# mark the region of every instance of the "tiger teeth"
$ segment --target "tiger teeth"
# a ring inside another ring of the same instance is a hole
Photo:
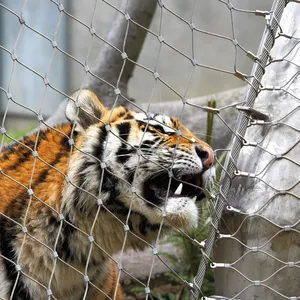
[[[182,190],[183,186],[183,185],[184,184],[180,183],[176,190],[174,194],[177,195],[181,195]]]
[[[194,202],[196,202],[197,196],[194,196],[191,200]]]

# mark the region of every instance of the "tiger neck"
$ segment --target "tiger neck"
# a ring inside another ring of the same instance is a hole
[[[80,253],[81,258],[88,257],[91,245],[93,242],[93,249],[91,257],[92,264],[98,264],[108,259],[110,257],[106,254],[112,255],[118,254],[122,248],[126,249],[143,250],[148,246],[151,246],[152,242],[157,238],[157,233],[159,229],[159,225],[153,225],[149,223],[145,217],[139,214],[132,212],[127,223],[126,221],[128,213],[119,211],[118,202],[120,202],[116,199],[116,207],[110,212],[103,206],[98,206],[94,205],[94,210],[86,211],[84,212],[79,209],[69,210],[68,213],[74,229],[71,248],[74,254]]]

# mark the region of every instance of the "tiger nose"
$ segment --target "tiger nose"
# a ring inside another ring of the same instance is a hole
[[[214,160],[213,150],[211,148],[207,147],[195,146],[195,150],[198,156],[201,160],[203,165],[203,167],[208,168],[213,164]]]

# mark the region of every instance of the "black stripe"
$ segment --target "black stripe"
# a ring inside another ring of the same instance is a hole
[[[147,128],[147,132],[154,133],[152,134],[157,134],[157,130],[153,130],[150,124]]]
[[[15,261],[15,253],[14,248],[12,245],[16,237],[17,232],[15,224],[8,219],[0,215],[0,250],[2,255],[10,260]],[[10,295],[12,291],[13,286],[17,278],[17,273],[14,264],[4,258],[2,258],[6,274],[7,279],[11,282],[11,286],[9,294]],[[24,289],[22,282],[22,274],[21,274],[18,281],[13,298],[13,300],[19,300],[21,295],[27,300],[31,300],[30,296],[27,289]]]
[[[104,169],[103,180],[101,191],[106,192],[110,194],[109,199],[109,200],[107,201],[116,199],[120,194],[120,192],[117,188],[119,180],[117,179],[119,178],[114,175],[113,175],[109,167],[108,169]]]
[[[140,218],[139,230],[141,234],[145,236],[147,233],[147,229],[146,231],[148,221],[145,217],[141,215]]]
[[[39,133],[39,141],[40,139],[43,140],[47,140],[47,133],[51,130],[48,128],[44,130],[41,130]]]
[[[98,165],[98,161],[95,160],[94,162],[92,161],[87,161],[83,162],[80,169],[77,174],[77,177],[76,182],[74,182],[78,187],[73,195],[73,201],[74,207],[78,208],[78,207],[80,203],[79,201],[81,193],[83,193],[84,192],[80,189],[85,189],[86,185],[85,183],[86,181],[86,174],[84,171],[89,167],[92,165]],[[80,210],[84,209],[83,207],[79,207]],[[100,172],[100,166],[98,171]],[[98,179],[99,181],[100,179],[100,175]]]
[[[102,160],[103,156],[104,148],[104,142],[107,138],[107,134],[108,134],[105,128],[105,126],[101,126],[100,128],[99,126],[99,133],[98,138],[99,142],[97,148],[96,146],[91,154],[100,160]]]
[[[140,222],[139,227],[140,233],[144,235],[145,236],[149,230],[152,231],[158,231],[160,227],[160,225],[159,224],[155,224],[149,223],[148,219],[143,215],[140,215]]]
[[[130,218],[128,221],[128,225],[130,230],[133,231],[133,224]]]
[[[125,141],[124,143],[123,141],[120,148],[117,152],[116,154],[117,156],[117,162],[124,164],[125,163],[129,160],[131,154],[135,152],[136,150],[132,147],[133,148],[128,148],[128,146],[125,142],[126,142],[127,142],[129,134],[130,134],[131,126],[131,124],[127,122],[123,123],[121,123],[116,126],[119,131],[119,137]]]
[[[30,156],[32,152],[32,150],[27,148],[27,147],[22,146],[25,148],[17,151],[15,147],[13,147],[17,145],[16,144],[12,144],[14,145],[11,145],[4,147],[3,153],[2,151],[3,156],[1,160],[1,162],[9,160],[11,155],[17,154],[21,157],[17,160],[19,161],[13,165],[9,166],[6,170],[13,170],[17,168],[20,164],[30,159]]]
[[[131,184],[133,183],[133,182],[135,171],[128,171],[127,181]]]
[[[79,171],[78,172],[78,178],[75,184],[79,187],[83,189],[85,189],[86,176],[90,176],[84,172],[87,168],[94,164],[97,169],[97,178],[95,178],[96,181],[100,183],[102,171],[98,160],[94,159],[95,160],[90,160],[92,159],[88,157],[89,161],[85,161],[81,166]],[[91,154],[94,157],[100,160],[100,161],[103,160],[104,144],[104,142],[107,138],[108,133],[103,125],[99,127],[98,139],[99,143],[97,145],[93,150]],[[75,208],[78,208],[79,200],[80,196],[83,192],[81,189],[77,188],[74,195],[73,196],[73,203]],[[85,210],[85,207],[79,207],[80,210],[83,214]],[[99,192],[98,190],[97,194],[97,196]]]
[[[4,257],[5,257],[16,263],[15,250],[13,246],[15,240],[19,229],[13,222],[3,216],[0,216],[0,251]],[[10,217],[16,221],[20,223],[20,219],[27,207],[28,196],[27,191],[25,191],[12,200],[10,205],[5,209],[4,214]],[[24,299],[29,300],[33,300],[24,284],[22,279],[23,275],[20,273],[19,279],[14,292],[13,300],[19,300]],[[13,287],[17,277],[17,272],[15,268],[15,264],[3,258],[7,278],[11,283],[10,294],[12,293]],[[46,179],[51,168],[49,168],[42,172],[37,179],[33,182],[32,187],[33,191],[38,184],[42,182]],[[54,166],[58,163],[63,156],[63,150],[62,152],[57,153],[55,158],[50,164]],[[13,213],[14,214],[10,213],[12,207],[14,207]]]
[[[154,124],[149,124],[149,126],[150,126],[156,130],[162,133],[165,133],[164,127],[162,125],[158,124],[152,125]]]
[[[70,242],[74,233],[77,230],[72,226],[70,224],[74,225],[71,221],[68,215],[65,215],[65,219],[67,222],[63,221],[62,227],[59,239],[57,246],[57,252],[60,258],[63,260],[67,262],[71,262],[78,258],[78,257],[75,256],[75,254],[70,247]],[[57,220],[57,226],[59,226],[59,220]]]
[[[122,216],[127,217],[129,210],[121,201],[116,198],[110,198],[105,202],[105,206],[110,212],[114,214],[119,214],[117,215]],[[129,228],[132,228],[132,224],[131,227]]]
[[[118,151],[116,155],[117,155],[117,161],[122,164],[125,164],[130,158],[135,152],[136,154],[136,149],[132,148],[131,149],[127,149],[125,144],[122,144],[122,145]]]
[[[137,120],[136,121],[139,127],[145,126],[145,125],[147,121],[143,121]]]
[[[144,141],[143,141],[140,147],[142,149],[146,149],[153,148],[154,144],[155,146],[156,140],[150,141],[152,140],[146,140]]]
[[[126,110],[119,112],[117,116],[117,118],[119,118],[120,119],[124,117],[127,112],[125,111]]]
[[[0,159],[0,162],[4,161],[9,159],[9,157],[8,153],[4,152],[5,153],[1,152],[0,154],[4,155],[2,157],[2,159]],[[3,152],[5,150],[5,146],[4,148]]]
[[[129,114],[123,119],[126,120],[131,120],[135,118],[130,114]]]
[[[32,136],[26,136],[19,142],[23,144],[19,144],[18,142],[14,142],[14,143],[5,147],[4,150],[6,153],[8,150],[9,154],[5,153],[5,156],[2,157],[6,160],[9,160],[10,155],[13,154],[17,154],[19,157],[17,163],[8,167],[6,170],[15,170],[23,163],[29,160],[30,160],[32,152],[34,148],[35,144],[36,141],[31,139]],[[20,148],[17,151],[16,147]],[[35,138],[37,137],[34,134]],[[23,146],[26,145],[27,147]]]
[[[83,163],[78,173],[79,178],[77,182],[76,183],[77,186],[84,189],[85,188],[84,183],[86,180],[86,174],[84,174],[84,170],[86,170],[89,166],[94,165],[96,165],[97,169],[97,178],[94,179],[98,182],[100,182],[102,171],[98,160],[95,159],[94,161],[87,161]],[[102,127],[99,127],[98,139],[99,143],[97,145],[93,150],[91,154],[93,156],[101,161],[103,158],[104,146],[104,142],[107,138],[108,133],[107,132],[105,126],[100,126]],[[73,203],[74,203],[76,208],[78,204],[79,199],[82,192],[80,189],[77,189],[73,199]]]
[[[37,134],[33,135],[35,139],[33,141],[31,137],[33,136],[25,136],[21,141],[21,143],[32,149],[33,149],[36,142],[36,135]]]

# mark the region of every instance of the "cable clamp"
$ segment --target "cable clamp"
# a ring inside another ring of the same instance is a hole
[[[270,121],[270,119],[268,115],[265,112],[257,110],[251,107],[247,106],[245,106],[237,105],[236,108],[237,109],[240,111],[246,112],[249,113],[252,118],[252,119],[257,120]]]
[[[215,269],[216,268],[231,268],[231,265],[228,263],[212,263],[210,264],[211,268]]]
[[[269,11],[256,10],[255,13],[255,15],[260,16],[267,17],[265,16],[270,15],[270,12]]]
[[[253,142],[245,141],[244,139],[243,144],[243,146],[250,146],[255,147],[259,144],[257,142]]]
[[[242,73],[238,71],[237,70],[234,74],[234,76],[235,76],[240,79],[244,81],[245,79],[245,78],[249,77],[247,75]]]
[[[237,213],[241,213],[241,210],[233,207],[229,205],[225,208],[229,211],[232,211]]]
[[[296,265],[296,263],[294,262],[288,262],[288,267],[295,267]]]
[[[284,231],[291,231],[292,229],[293,228],[289,225],[287,225],[283,227]]]
[[[238,170],[236,171],[235,172],[235,176],[239,176],[246,177],[254,178],[257,176],[253,173],[249,173],[244,171],[240,171]]]
[[[258,61],[260,61],[259,57],[254,54],[250,51],[247,51],[247,57],[248,57],[255,62]]]
[[[217,114],[220,113],[220,109],[206,106],[204,108],[206,112]]]
[[[217,237],[222,238],[230,238],[233,236],[229,234],[219,234],[219,236]]]

